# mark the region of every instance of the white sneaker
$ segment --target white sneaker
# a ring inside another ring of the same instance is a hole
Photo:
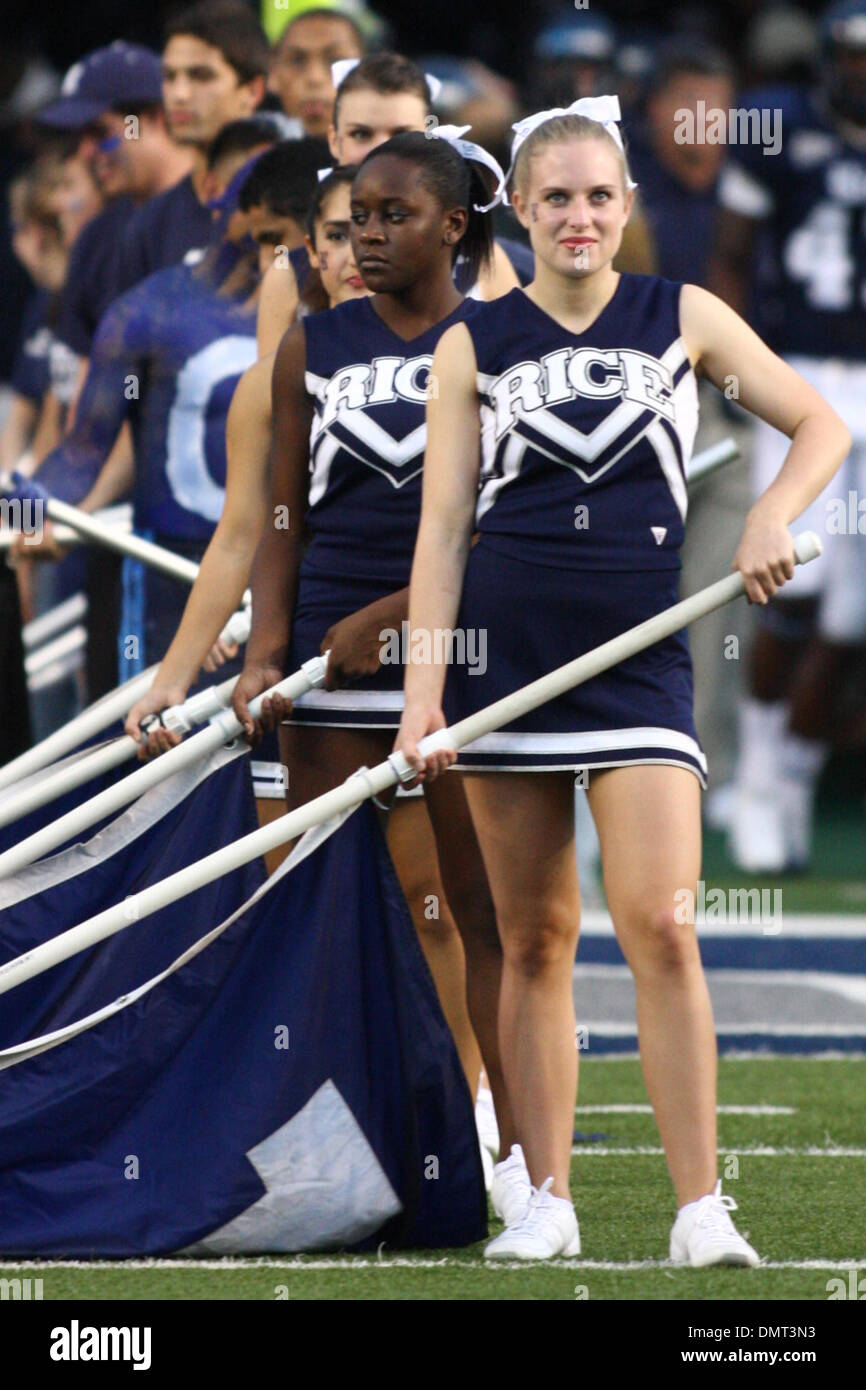
[[[577,1219],[572,1202],[552,1196],[549,1191],[554,1179],[548,1178],[540,1189],[531,1189],[530,1199],[523,1217],[505,1230],[485,1247],[484,1259],[546,1260],[559,1256],[572,1256],[580,1254],[580,1239]]]
[[[475,1119],[480,1143],[491,1155],[494,1161],[499,1158],[500,1144],[500,1138],[491,1089],[484,1084],[479,1084],[475,1107]]]
[[[507,1227],[516,1223],[525,1214],[532,1192],[532,1187],[521,1146],[515,1143],[512,1147],[509,1157],[494,1165],[490,1196],[494,1211]]]
[[[670,1235],[670,1260],[697,1268],[715,1265],[756,1266],[760,1263],[760,1256],[737,1231],[728,1213],[738,1208],[733,1198],[721,1194],[720,1179],[712,1193],[683,1207],[678,1214]]]

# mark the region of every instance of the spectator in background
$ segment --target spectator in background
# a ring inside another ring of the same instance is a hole
[[[614,78],[614,62],[616,39],[614,27],[606,17],[594,10],[564,9],[540,29],[533,42],[528,79],[527,108],[533,110],[569,105],[578,98],[615,91]]]
[[[52,128],[76,133],[76,157],[87,163],[106,200],[106,207],[83,227],[73,246],[59,332],[60,340],[86,364],[78,373],[83,380],[92,337],[99,319],[115,295],[123,230],[138,203],[163,189],[179,177],[187,161],[168,136],[159,110],[161,99],[161,71],[158,56],[145,48],[118,42],[90,54],[70,69],[63,82],[60,98],[41,111],[39,121]]]
[[[443,122],[471,126],[471,138],[489,150],[506,167],[510,156],[511,126],[520,116],[515,85],[474,59],[462,59],[438,54],[418,60],[419,66],[436,77],[442,83],[434,103],[437,115]]]
[[[59,341],[52,355],[52,395],[67,415],[66,426],[73,424],[76,399],[86,375],[91,346],[100,319],[117,294],[124,232],[138,204],[172,186],[189,166],[188,156],[172,141],[161,115],[162,75],[159,57],[148,49],[119,41],[88,55],[69,70],[62,85],[60,98],[40,112],[40,120],[51,128],[77,132],[77,156],[88,163],[105,196],[106,208],[85,224],[72,249],[57,335]],[[115,685],[115,665],[111,657],[119,605],[120,564],[116,555],[94,548],[88,550],[86,586],[88,601],[87,690],[90,699],[96,699]],[[129,459],[131,445],[127,432],[118,442],[118,449]]]
[[[362,58],[365,50],[364,38],[354,18],[336,9],[319,8],[307,10],[291,20],[275,46],[270,81],[271,89],[278,94],[287,115],[299,118],[307,135],[328,136],[336,94],[330,64],[341,60]]]
[[[18,351],[11,379],[12,403],[0,437],[0,471],[29,470],[36,445],[37,431],[49,389],[50,359],[70,254],[54,204],[62,166],[56,157],[46,155],[12,183],[9,192],[12,249],[36,288],[26,306]],[[31,547],[25,544],[14,561],[15,572],[0,557],[0,726],[0,763],[29,747],[31,731],[40,738],[77,712],[80,690],[74,675],[33,696],[29,706],[24,670],[21,624],[80,589],[83,574],[80,554],[47,574],[34,564]]]
[[[60,171],[54,194],[54,206],[66,247],[70,249],[86,223],[103,209],[104,200],[91,165],[79,155],[76,148],[71,148],[60,155]]]
[[[215,241],[199,264],[171,266],[147,278],[115,302],[100,324],[76,427],[59,450],[45,461],[36,479],[50,491],[93,511],[132,491],[134,528],[175,553],[197,561],[202,556],[223,508],[226,464],[226,416],[238,378],[256,359],[254,292],[260,280],[257,248],[250,244],[250,230],[268,228],[286,245],[303,238],[303,222],[317,185],[317,172],[327,151],[323,140],[283,141],[246,171],[221,209]],[[182,613],[189,589],[148,569],[139,575],[127,566],[118,679],[125,679],[164,655]],[[110,449],[125,416],[131,420],[136,445],[134,471],[123,478],[111,466]],[[130,370],[140,384],[140,395],[130,400],[123,387]],[[236,218],[239,197],[247,209]]]
[[[760,9],[752,18],[748,26],[745,49],[746,78],[749,86],[776,82],[807,86],[812,80],[819,44],[818,30],[814,19],[802,9],[792,5],[780,4]]]
[[[784,132],[778,153],[766,158],[759,143],[733,148],[720,185],[721,208],[711,288],[740,313],[747,306],[761,237],[768,244],[777,279],[773,319],[763,327],[770,346],[811,382],[840,414],[853,436],[854,447],[836,478],[798,519],[798,529],[815,529],[823,539],[824,554],[799,570],[782,598],[761,612],[749,662],[749,690],[740,707],[740,756],[730,822],[730,851],[740,869],[769,873],[806,868],[810,859],[815,788],[827,754],[842,677],[866,642],[866,539],[846,503],[866,488],[866,216],[866,0],[840,0],[822,17],[820,79],[811,88],[775,87],[743,94],[739,105],[780,112],[775,124]],[[777,474],[788,444],[783,436],[759,421],[754,436],[753,471],[756,494]]]
[[[15,470],[33,442],[43,403],[49,384],[49,353],[58,315],[60,295],[66,278],[69,252],[56,208],[56,195],[62,168],[55,158],[45,157],[13,181],[8,191],[13,251],[36,287],[26,306],[17,356],[11,380],[13,398],[0,435],[0,472]]]
[[[700,101],[709,109],[728,111],[735,98],[735,74],[725,54],[702,40],[679,38],[659,47],[644,103],[644,120],[634,128],[628,145],[632,170],[655,242],[659,273],[668,279],[707,286],[710,256],[718,217],[718,187],[726,145],[682,140],[685,112],[696,112]],[[745,604],[717,611],[690,632],[695,671],[695,716],[713,778],[705,804],[711,823],[718,812],[719,789],[732,778],[736,751],[736,707],[741,688],[739,661],[725,658],[726,640],[745,645],[751,624]],[[729,566],[751,500],[745,456],[689,491],[689,518],[683,550],[683,593],[704,587]],[[732,435],[746,456],[752,431],[741,411],[727,403],[719,392],[703,383],[698,387],[701,416],[696,451]]]
[[[162,63],[162,93],[168,130],[173,140],[187,152],[191,167],[185,177],[141,208],[130,222],[123,239],[117,294],[129,289],[154,271],[179,263],[190,251],[201,252],[213,238],[213,220],[207,204],[207,151],[223,125],[252,115],[264,98],[269,61],[267,41],[255,15],[242,0],[202,0],[174,17],[166,27]]]
[[[659,274],[667,278],[706,286],[708,261],[717,214],[717,188],[725,152],[725,145],[682,140],[683,112],[695,112],[698,103],[727,112],[735,96],[734,73],[724,53],[701,42],[675,40],[659,49],[645,100],[645,120],[630,132],[629,155],[633,176],[638,184],[643,207],[654,236]]]

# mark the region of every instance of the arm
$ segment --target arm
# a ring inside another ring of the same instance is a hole
[[[93,486],[80,504],[82,511],[91,512],[110,506],[128,496],[135,484],[135,470],[134,451],[131,430],[128,422],[124,422],[116,441]]]
[[[427,440],[423,484],[422,512],[411,577],[409,612],[410,628],[431,632],[453,628],[458,611],[464,573],[472,537],[480,461],[480,424],[476,384],[476,362],[472,340],[464,324],[450,327],[437,346],[431,371],[439,379],[439,397],[429,399],[427,409]],[[404,715],[396,744],[420,774],[432,779],[454,761],[454,753],[441,752],[424,761],[417,753],[418,739],[444,725],[441,702],[446,671],[443,661],[409,665],[406,670]]]
[[[52,450],[59,445],[62,435],[63,404],[53,390],[49,389],[44,396],[38,422],[32,443],[31,452],[32,464],[25,472],[31,473]]]
[[[149,692],[130,711],[124,728],[131,737],[140,740],[139,720],[172,705],[182,703],[214,641],[239,604],[247,584],[255,551],[266,524],[269,503],[268,466],[271,431],[271,383],[274,355],[257,362],[240,377],[227,417],[227,459],[226,496],[222,515],[206,551],[175,636],[157,672]],[[147,743],[150,754],[160,752],[180,741],[180,736],[163,729],[153,730]]]
[[[722,390],[731,377],[737,382],[739,402],[748,410],[789,437],[792,443],[780,472],[749,513],[733,567],[742,571],[749,600],[764,604],[793,573],[794,555],[788,525],[817,497],[836,472],[851,447],[851,437],[841,418],[797,372],[773,353],[736,313],[713,295],[694,285],[685,285],[681,292],[680,317],[683,338],[694,366]]]
[[[62,443],[45,458],[38,469],[37,481],[63,501],[78,504],[91,492],[114,445],[127,415],[129,403],[127,384],[128,373],[141,374],[139,363],[148,345],[148,320],[139,310],[138,301],[127,296],[110,307],[100,322],[94,342],[89,370],[78,402],[75,425]]]
[[[15,392],[11,405],[0,435],[0,470],[10,471],[17,467],[19,460],[29,447],[34,436],[40,409],[38,401]]]
[[[248,708],[248,700],[282,679],[287,655],[291,617],[294,607],[308,489],[309,440],[314,408],[305,388],[306,352],[303,322],[292,327],[285,335],[276,354],[272,385],[273,435],[269,475],[271,512],[254,557],[251,581],[253,600],[252,630],[247,644],[245,666],[235,689],[232,707],[250,737],[257,733]],[[269,719],[280,720],[288,707],[279,697],[265,704]]]
[[[276,262],[266,273],[261,284],[257,322],[257,339],[259,356],[263,357],[277,351],[284,334],[293,322],[298,305],[298,288],[291,262],[282,265]]]

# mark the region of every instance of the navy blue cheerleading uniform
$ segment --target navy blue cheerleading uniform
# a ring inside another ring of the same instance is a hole
[[[369,298],[352,300],[303,319],[306,344],[306,388],[314,402],[315,413],[311,431],[309,489],[306,522],[309,543],[300,567],[290,643],[289,670],[318,654],[326,632],[337,621],[408,585],[420,514],[422,469],[426,439],[425,409],[429,373],[437,341],[453,323],[472,320],[480,305],[465,299],[450,315],[414,339],[405,341],[384,324]],[[350,727],[398,728],[403,704],[403,666],[396,661],[381,666],[378,672],[337,691],[313,691],[294,703],[291,722]]]
[[[564,328],[519,290],[481,306],[467,324],[476,355],[481,422],[482,463],[476,515],[479,538],[468,559],[457,627],[474,657],[449,666],[444,709],[449,723],[476,711],[676,603],[687,500],[685,473],[699,419],[696,380],[679,333],[680,284],[652,276],[622,274],[612,298],[588,330],[577,335]],[[652,763],[684,765],[704,781],[706,764],[693,724],[691,664],[686,636],[681,632],[461,751],[458,765],[477,770],[564,770]]]

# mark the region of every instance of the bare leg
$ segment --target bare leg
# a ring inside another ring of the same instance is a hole
[[[680,1206],[710,1193],[716,1181],[716,1045],[712,1012],[693,923],[682,889],[696,895],[701,856],[700,789],[696,776],[682,768],[655,765],[604,770],[590,776],[589,798],[600,836],[606,895],[618,940],[634,976],[642,1069]]]
[[[515,1123],[502,1066],[499,1039],[499,1010],[503,955],[493,902],[482,855],[466,795],[463,773],[451,773],[425,787],[425,796],[436,840],[443,885],[464,945],[466,968],[466,986],[469,1014],[492,1092],[500,1138],[500,1158],[507,1158],[514,1143],[521,1142]]]
[[[436,987],[441,1007],[455,1041],[473,1100],[476,1096],[481,1065],[481,1056],[469,1016],[466,989],[466,971],[463,945],[441,882],[436,845],[424,797],[397,799],[392,803],[387,832],[387,840],[394,864],[415,925],[419,940]]]
[[[499,1016],[499,1039],[504,1075],[519,1137],[533,1184],[539,1186],[552,1175],[552,1195],[570,1200],[569,1175],[577,1079],[577,1057],[572,982],[579,921],[579,899],[573,825],[573,778],[566,774],[492,774],[466,775],[466,792],[493,896],[503,951],[502,983]]]

